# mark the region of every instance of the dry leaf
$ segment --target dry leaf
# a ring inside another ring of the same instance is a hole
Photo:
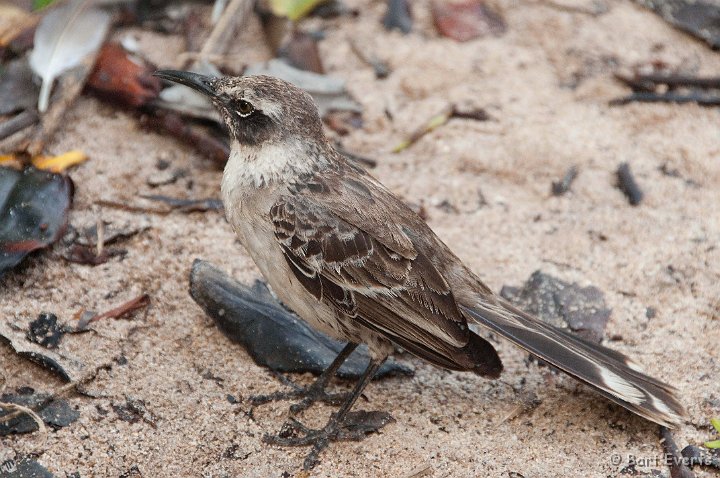
[[[435,0],[432,4],[432,12],[436,27],[442,35],[461,42],[468,41],[479,37],[491,35],[499,35],[505,32],[506,25],[502,17],[490,8],[482,0],[465,0],[456,3],[443,0]]]

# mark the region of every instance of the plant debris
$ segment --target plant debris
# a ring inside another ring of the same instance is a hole
[[[410,7],[408,0],[387,0],[387,8],[385,16],[383,18],[383,25],[388,30],[396,29],[405,34],[407,34],[412,30],[413,22]]]
[[[312,12],[318,5],[322,4],[325,0],[267,0],[272,13],[279,17],[285,17],[292,21],[296,22]]]
[[[280,49],[279,56],[284,59],[292,66],[301,70],[313,72],[319,74],[324,74],[324,70],[318,48],[316,36],[295,28],[286,44]]]
[[[223,210],[224,208],[222,200],[213,198],[199,199],[192,199],[176,198],[160,195],[141,195],[140,197],[153,201],[161,202],[168,205],[174,210],[185,213],[194,212],[203,212],[211,210]]]
[[[714,440],[712,441],[708,441],[704,443],[704,446],[711,449],[720,449],[720,440]],[[716,432],[716,433],[720,434],[720,419],[716,418],[711,418],[710,421],[712,425]]]
[[[73,193],[72,181],[66,176],[46,172],[30,167],[21,172],[10,168],[0,167],[0,275],[19,264],[25,256],[31,252],[48,246],[60,238],[65,227]]]
[[[155,428],[157,427],[158,417],[148,410],[146,405],[143,400],[126,397],[125,403],[119,404],[112,404],[112,408],[116,413],[119,419],[131,423],[136,423],[141,420]]]
[[[237,282],[209,263],[195,259],[190,275],[190,295],[215,322],[222,332],[232,340],[245,348],[256,364],[277,372],[308,372],[319,374],[325,370],[345,345],[315,330],[284,308],[270,293],[264,284],[258,282],[251,288]],[[361,376],[369,360],[367,346],[361,345],[348,359],[339,370],[338,375],[343,378],[357,378]],[[414,374],[411,368],[389,359],[378,372],[377,377]]]
[[[30,323],[27,335],[28,340],[46,348],[57,348],[61,339],[65,333],[63,329],[58,323],[56,315],[51,313],[43,312],[35,320]]]
[[[633,91],[630,95],[612,100],[608,103],[612,106],[624,105],[633,102],[688,103],[695,103],[702,106],[720,106],[720,77],[700,77],[678,74],[657,73],[628,75],[616,73],[616,78],[628,85]]]
[[[0,402],[19,405],[34,411],[46,425],[57,429],[68,426],[80,418],[80,413],[69,405],[68,401],[61,399],[52,399],[50,395],[35,392],[32,388],[25,387],[17,390],[14,394],[7,393],[0,396]],[[3,413],[3,408],[0,404],[0,436],[28,433],[38,430],[38,425],[33,418],[25,414],[18,414],[8,419],[3,416],[10,413]]]
[[[459,109],[455,104],[450,104],[439,113],[434,116],[424,125],[412,132],[409,137],[398,144],[392,150],[393,153],[398,153],[408,148],[428,133],[445,124],[452,118],[476,120],[477,121],[485,121],[491,118],[483,109],[469,110]]]
[[[74,150],[57,156],[36,156],[32,158],[32,165],[38,169],[55,173],[60,173],[73,166],[84,162],[88,159],[87,155],[81,151]]]
[[[359,46],[357,42],[351,40],[350,44],[352,51],[364,62],[372,67],[375,73],[376,79],[383,79],[389,76],[391,72],[390,68],[387,63],[370,54],[365,51],[364,46]]]
[[[716,449],[709,450],[695,445],[687,445],[681,452],[682,457],[686,459],[689,467],[700,466],[708,466],[720,469],[720,452]]]
[[[607,308],[602,291],[593,286],[581,287],[574,283],[568,283],[540,271],[535,271],[522,287],[503,286],[500,295],[518,307],[554,326],[571,330],[587,340],[598,343],[602,340],[606,326],[611,314],[611,309]]]
[[[33,80],[33,73],[27,61],[21,57],[10,62],[3,67],[2,75],[0,75],[0,115],[7,115],[21,112],[30,109],[34,110],[39,93],[39,89]]]
[[[569,191],[572,184],[578,175],[578,168],[576,165],[572,165],[566,172],[562,179],[558,181],[553,181],[551,189],[553,196],[559,196],[563,195]]]
[[[78,66],[89,56],[96,54],[107,34],[110,23],[110,16],[101,10],[89,6],[90,2],[86,0],[74,0],[67,4],[49,11],[40,22],[35,33],[34,48],[29,58],[30,64],[34,72],[43,78],[38,104],[38,110],[44,113],[48,108],[51,90],[55,79],[66,71]]]
[[[0,477],[5,478],[54,478],[53,474],[29,455],[17,461],[12,459],[0,463]]]
[[[649,8],[675,27],[692,35],[704,41],[714,49],[720,49],[720,7],[717,3],[703,0],[636,0],[639,4]]]
[[[86,365],[78,360],[64,353],[60,353],[33,342],[27,338],[27,331],[21,326],[11,324],[9,321],[0,321],[0,341],[4,339],[18,355],[27,359],[37,364],[68,382],[75,382],[81,379],[84,375],[86,369]]]
[[[621,163],[617,170],[618,187],[626,196],[631,205],[636,206],[640,204],[644,196],[643,192],[636,181],[628,163]]]
[[[87,86],[99,95],[103,97],[129,107],[136,108],[147,105],[158,98],[162,87],[161,80],[151,75],[157,68],[138,56],[128,52],[118,43],[108,43],[102,47],[96,61],[95,66],[87,81]]]
[[[502,17],[488,6],[481,0],[465,0],[457,2],[450,2],[443,0],[432,0],[432,12],[436,28],[444,36],[462,42],[486,36],[498,36],[504,33],[507,27]]]
[[[141,295],[130,300],[118,306],[100,314],[94,314],[90,312],[83,314],[75,330],[78,331],[82,331],[86,330],[90,323],[105,319],[118,319],[123,318],[127,315],[137,310],[147,307],[150,303],[150,296],[147,294],[141,294]]]

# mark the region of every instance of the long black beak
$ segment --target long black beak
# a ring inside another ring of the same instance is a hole
[[[210,97],[216,97],[216,92],[214,86],[216,78],[191,72],[174,70],[160,70],[153,73],[153,76],[184,85],[196,90]]]

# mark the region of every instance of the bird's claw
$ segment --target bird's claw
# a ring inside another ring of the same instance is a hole
[[[318,462],[319,455],[330,443],[338,441],[359,441],[365,438],[370,432],[376,432],[386,425],[394,420],[387,412],[372,412],[358,411],[349,413],[340,422],[334,413],[323,429],[311,429],[292,417],[286,421],[277,435],[266,434],[263,438],[264,443],[289,447],[312,446],[311,450],[306,457],[303,466],[305,470],[312,469]]]
[[[317,402],[320,402],[331,405],[338,405],[344,402],[348,398],[349,393],[330,393],[316,383],[305,387],[299,387],[293,384],[294,388],[293,390],[277,392],[265,395],[257,395],[249,397],[249,402],[254,406],[265,404],[270,402],[294,399],[302,399],[290,406],[290,412],[293,416],[307,409]]]

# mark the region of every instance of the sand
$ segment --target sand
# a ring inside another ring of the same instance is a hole
[[[600,287],[613,312],[605,335],[622,337],[609,345],[642,363],[648,372],[676,386],[690,416],[674,435],[681,446],[714,438],[708,418],[720,415],[720,247],[720,142],[717,110],[690,105],[607,105],[628,90],[612,78],[614,69],[658,62],[706,76],[720,72],[720,57],[701,43],[673,29],[655,15],[627,2],[605,1],[606,13],[595,16],[558,8],[565,4],[593,10],[595,1],[554,3],[502,0],[495,3],[509,24],[506,35],[459,44],[435,34],[427,1],[414,2],[415,31],[407,36],[381,28],[384,2],[352,0],[361,13],[357,19],[310,20],[306,26],[327,29],[320,49],[327,72],[346,79],[350,91],[364,108],[364,127],[343,138],[345,148],[379,160],[373,174],[410,203],[423,204],[432,228],[494,290],[524,282],[538,268],[565,280]],[[273,403],[250,412],[242,397],[279,390],[281,384],[220,333],[187,294],[188,275],[193,258],[207,259],[241,281],[252,282],[259,273],[218,212],[164,215],[135,213],[96,205],[99,199],[155,207],[137,195],[151,193],[194,198],[219,197],[220,172],[208,161],[173,138],[141,130],[135,116],[86,95],[76,103],[48,150],[54,153],[81,148],[92,159],[70,172],[77,188],[70,223],[78,229],[99,221],[150,228],[119,245],[128,253],[95,268],[62,261],[59,247],[36,255],[0,282],[0,320],[23,325],[47,310],[69,324],[80,310],[105,311],[144,292],[151,296],[151,306],[128,319],[98,321],[91,333],[65,337],[58,351],[94,367],[109,364],[84,388],[94,397],[71,395],[69,401],[82,415],[72,426],[48,433],[0,438],[0,459],[30,453],[58,477],[77,472],[83,477],[142,476],[270,477],[299,476],[306,449],[284,449],[262,444],[261,435],[278,431],[286,417],[287,403]],[[617,477],[632,455],[644,460],[641,472],[659,469],[666,477],[656,426],[626,412],[572,381],[526,360],[527,355],[506,342],[498,347],[506,367],[502,382],[440,370],[403,355],[417,370],[414,378],[387,379],[370,385],[359,408],[390,411],[397,421],[363,442],[332,444],[310,476],[407,477],[420,472],[437,477]],[[0,345],[0,391],[26,386],[48,393],[63,385],[61,381]],[[391,154],[392,147],[451,101],[486,109],[491,121],[452,120],[400,154]],[[134,30],[146,55],[164,67],[183,49],[181,39]],[[623,160],[629,162],[647,196],[639,207],[631,207],[615,185],[614,171]],[[393,74],[382,81],[350,51],[351,39],[390,64]],[[146,184],[161,159],[187,174],[174,184],[152,188]],[[237,50],[253,62],[268,56],[255,27],[241,37]],[[550,184],[574,164],[581,172],[570,193],[559,198],[550,195]],[[134,423],[121,420],[117,411],[130,400],[142,400],[148,413]],[[310,425],[321,425],[332,409],[319,405],[302,417]],[[535,393],[541,404],[523,412],[523,400]],[[659,171],[664,164],[680,176],[674,178]],[[306,384],[311,376],[293,376]],[[437,207],[447,201],[456,209]],[[648,306],[658,313],[648,319]]]

